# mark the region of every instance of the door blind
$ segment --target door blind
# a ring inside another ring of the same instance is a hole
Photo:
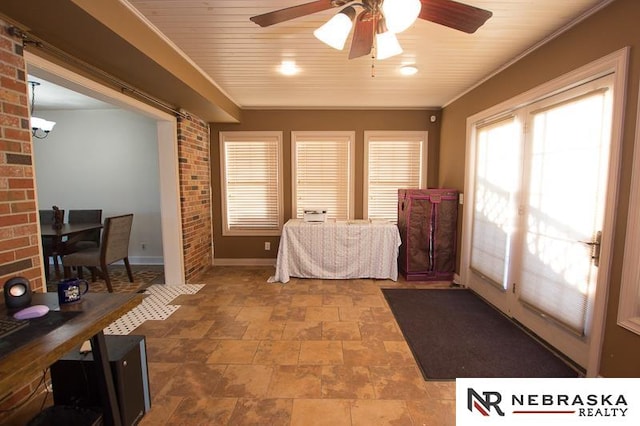
[[[596,90],[586,95],[580,95],[569,101],[562,99],[535,111],[530,117],[531,128],[530,147],[531,162],[527,189],[526,226],[526,248],[523,252],[521,300],[531,307],[555,319],[580,335],[584,334],[589,294],[595,286],[597,268],[591,258],[595,252],[589,244],[594,240],[603,220],[610,135],[610,91]]]
[[[506,289],[511,236],[517,212],[515,196],[519,179],[519,160],[521,153],[521,143],[516,130],[514,116],[485,125],[476,129],[476,149],[474,201],[470,262],[472,270],[502,289]]]

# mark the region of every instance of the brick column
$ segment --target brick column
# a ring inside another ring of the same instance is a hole
[[[22,41],[7,34],[7,24],[0,20],[0,180],[0,285],[12,276],[23,276],[30,280],[33,291],[45,291],[41,269],[41,254],[39,248],[36,210],[34,168],[32,158],[32,142],[29,120],[29,101]]]
[[[187,282],[194,282],[212,263],[212,215],[210,179],[210,149],[209,128],[208,124],[194,117],[182,118],[178,118],[178,143],[180,196],[182,219],[183,247],[185,270],[185,278]]]

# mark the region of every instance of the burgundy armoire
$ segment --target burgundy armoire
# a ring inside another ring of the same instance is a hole
[[[452,280],[455,273],[458,191],[450,189],[398,189],[398,225],[402,242],[399,253],[399,271],[408,281],[429,280]]]

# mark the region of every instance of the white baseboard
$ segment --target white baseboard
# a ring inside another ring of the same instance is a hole
[[[164,265],[164,258],[161,256],[130,256],[129,259],[130,264],[135,265]],[[122,264],[122,261],[116,263]]]
[[[276,259],[269,259],[259,258],[251,259],[247,258],[239,259],[227,259],[215,258],[213,261],[214,266],[276,266]]]

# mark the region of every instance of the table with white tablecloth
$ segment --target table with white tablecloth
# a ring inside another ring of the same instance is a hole
[[[397,280],[398,272],[397,258],[401,241],[397,225],[387,221],[354,220],[350,221],[305,222],[299,219],[290,219],[283,228],[278,251],[275,276],[269,278],[270,282],[288,282],[290,277],[332,279],[372,278]]]

